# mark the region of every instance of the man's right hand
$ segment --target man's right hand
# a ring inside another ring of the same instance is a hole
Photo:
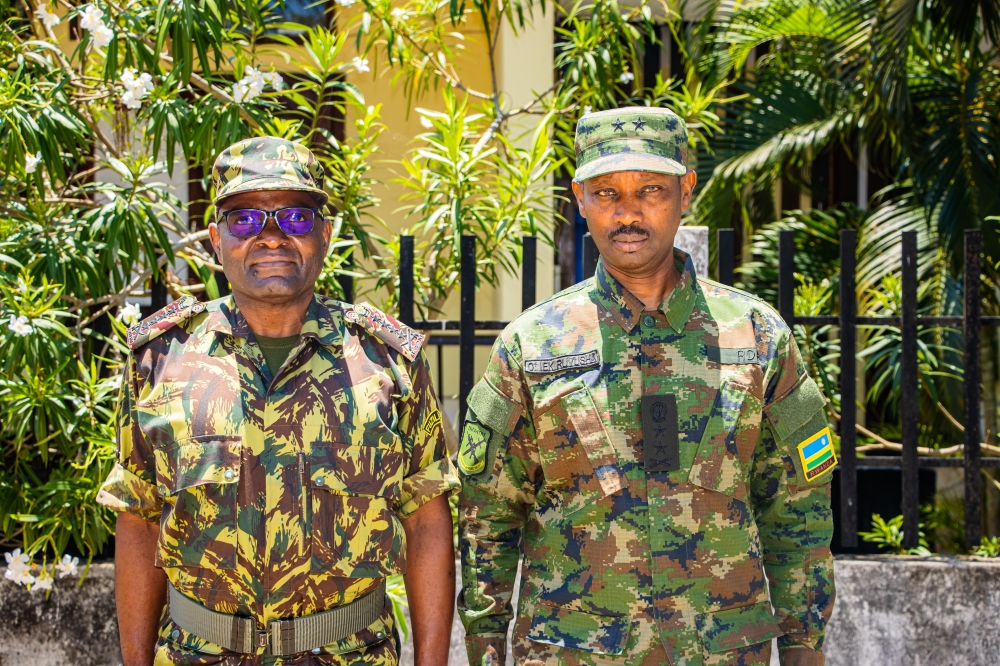
[[[155,554],[160,525],[123,512],[118,514],[116,530],[115,579],[115,590],[120,639],[124,666],[152,666],[160,619],[167,597],[167,579],[163,570],[155,566]]]

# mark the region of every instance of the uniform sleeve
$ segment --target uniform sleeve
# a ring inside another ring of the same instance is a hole
[[[485,376],[470,393],[468,411],[459,452],[459,468],[462,484],[459,514],[463,588],[459,597],[458,614],[466,630],[466,644],[470,666],[502,666],[505,662],[507,629],[514,615],[511,601],[521,550],[522,535],[529,508],[534,502],[535,481],[540,475],[527,394],[523,387],[519,359],[498,339]]]
[[[135,401],[145,381],[137,370],[134,359],[131,355],[127,361],[115,414],[116,426],[116,463],[97,495],[97,502],[118,512],[127,512],[150,522],[159,522],[164,501],[157,491],[155,476],[155,459],[153,450],[139,426],[136,418]]]
[[[443,427],[443,414],[433,388],[428,363],[422,351],[410,366],[411,391],[407,400],[403,401],[399,409],[399,430],[403,439],[406,456],[406,469],[401,491],[395,507],[396,514],[402,519],[409,517],[421,506],[435,497],[456,492],[460,484],[448,455]]]
[[[821,666],[825,661],[822,652],[825,630],[834,606],[834,570],[830,544],[833,528],[830,500],[830,482],[836,459],[825,413],[825,401],[813,379],[809,377],[788,329],[782,325],[777,341],[776,353],[768,372],[767,390],[760,438],[756,448],[751,481],[751,500],[760,534],[765,569],[777,621],[784,634],[777,639],[782,666]]]

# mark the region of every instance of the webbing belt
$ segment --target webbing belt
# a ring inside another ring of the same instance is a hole
[[[308,616],[283,620],[272,620],[265,629],[259,629],[254,619],[216,612],[183,595],[170,584],[169,589],[170,614],[173,621],[184,630],[202,639],[242,654],[254,654],[259,647],[268,647],[267,654],[275,656],[289,655],[321,647],[350,636],[363,630],[377,620],[383,612],[385,601],[385,582],[372,592],[348,604]]]

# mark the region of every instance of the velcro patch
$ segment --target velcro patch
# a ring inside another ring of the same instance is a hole
[[[801,462],[806,482],[811,482],[836,465],[837,459],[833,446],[833,440],[831,430],[827,427],[802,441],[797,448]]]
[[[463,433],[458,456],[459,469],[466,475],[474,475],[482,472],[485,468],[488,446],[492,433],[488,427],[481,423],[467,420]]]
[[[724,348],[708,346],[706,349],[706,356],[708,361],[724,364],[742,364],[761,363],[756,347]]]
[[[529,373],[542,374],[554,373],[570,369],[594,366],[600,364],[600,355],[598,349],[587,352],[546,358],[524,360],[524,371]]]

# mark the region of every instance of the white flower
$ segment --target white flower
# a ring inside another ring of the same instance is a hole
[[[592,106],[588,105],[586,106],[585,106],[583,111],[583,115],[587,115],[591,113],[592,113]]]
[[[7,569],[5,573],[5,578],[19,585],[26,585],[34,583],[35,579],[30,572],[30,562],[29,557],[21,552],[21,549],[17,549],[12,552],[4,554],[7,564]]]
[[[29,557],[18,548],[9,553],[5,553],[4,555],[7,565],[8,571],[22,571],[28,569],[29,565]]]
[[[620,75],[619,80],[622,84],[627,84],[634,80],[634,74],[630,72],[626,71]]]
[[[356,0],[336,0],[336,4],[337,4],[343,7],[349,7],[355,4]]]
[[[95,5],[91,4],[85,7],[79,15],[80,25],[81,29],[94,31],[99,27],[105,27],[102,19],[103,15],[103,11]]]
[[[245,65],[245,76],[235,83],[233,87],[233,96],[236,103],[249,102],[262,93],[265,86],[269,81],[276,90],[279,85],[283,86],[283,81],[280,76],[276,72],[264,74],[250,65]],[[280,83],[275,84],[275,76]]]
[[[267,81],[275,91],[281,91],[286,86],[282,77],[276,70],[263,74],[263,78]]]
[[[351,64],[356,69],[358,73],[364,73],[370,71],[369,62],[367,59],[363,59],[359,57],[354,57]]]
[[[74,576],[79,575],[78,569],[79,561],[79,557],[72,557],[67,554],[63,556],[61,561],[54,566],[59,573],[59,577],[62,578],[69,576]]]
[[[37,579],[32,583],[32,591],[37,589],[46,590],[52,590],[54,580],[51,573],[43,567]]]
[[[104,48],[111,42],[114,37],[114,32],[106,26],[102,24],[94,29],[92,32],[92,39],[95,46],[99,48]]]
[[[391,12],[391,16],[396,19],[402,21],[406,20],[411,16],[411,12],[402,8],[396,7]]]
[[[33,332],[34,328],[30,325],[27,317],[22,315],[16,318],[11,314],[8,324],[9,329],[15,334],[21,337],[29,335]],[[14,552],[19,553],[19,550]]]
[[[42,158],[41,152],[39,150],[35,155],[27,154],[25,156],[25,173],[34,173],[38,165]]]
[[[49,11],[47,7],[39,5],[35,12],[35,14],[38,19],[47,29],[51,29],[60,22],[60,17]]]
[[[146,95],[146,94],[154,89],[154,85],[152,81],[152,76],[148,73],[144,72],[138,76],[136,70],[127,67],[121,74],[121,81],[125,89],[121,97],[122,102],[130,109],[137,109],[141,107],[141,101]]]
[[[429,129],[433,128],[433,124],[431,120],[425,116],[420,116],[420,122],[422,126]]]
[[[127,303],[124,307],[120,308],[116,318],[128,326],[132,326],[139,322],[141,318],[141,313],[139,305],[135,303]]]

